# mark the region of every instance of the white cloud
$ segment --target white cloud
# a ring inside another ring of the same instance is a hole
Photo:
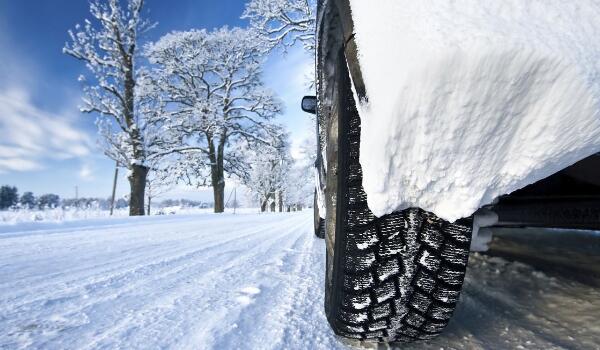
[[[43,110],[33,105],[26,90],[13,87],[0,89],[0,172],[15,171],[26,171],[42,169],[45,161],[76,158],[88,155],[93,144],[89,136],[83,131],[77,127],[76,117],[75,113],[54,114]]]
[[[38,63],[25,52],[20,50],[18,43],[14,41],[0,14],[0,72],[0,173],[30,171],[43,169],[48,161],[75,158],[88,155],[93,145],[92,139],[78,126],[79,113],[76,108],[75,96],[68,96],[63,104],[71,109],[63,113],[51,113],[36,106],[32,101],[31,97],[40,93],[37,89],[39,84],[39,80],[43,78],[38,68]]]
[[[95,179],[96,178],[92,175],[94,174],[91,164],[84,163],[81,167],[79,172],[79,176],[82,180],[87,181],[91,181]]]
[[[2,157],[0,157],[0,173],[6,173],[10,171],[27,171],[38,170],[42,167],[36,162],[25,159]]]

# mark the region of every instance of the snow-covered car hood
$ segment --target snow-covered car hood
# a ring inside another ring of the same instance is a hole
[[[500,195],[509,193],[548,176],[600,150],[600,2],[591,0],[565,1],[560,0],[448,1],[382,0],[375,1],[351,0],[359,58],[368,99],[358,104],[362,122],[361,159],[364,176],[364,185],[370,209],[378,216],[409,207],[420,207],[450,221],[468,216]]]

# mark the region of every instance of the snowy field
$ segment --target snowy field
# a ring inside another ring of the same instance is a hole
[[[109,210],[87,209],[82,210],[55,208],[57,209],[35,210],[24,209],[14,210],[8,210],[0,211],[0,226],[5,225],[12,225],[21,223],[36,222],[59,222],[90,219],[107,218],[111,217]],[[114,210],[113,217],[124,217],[128,216],[128,208],[123,209]]]
[[[96,219],[103,219],[126,218],[129,214],[129,208],[115,209],[111,217],[109,210],[93,209],[72,209],[55,208],[57,209],[35,210],[31,210],[25,209],[0,211],[0,226],[37,222],[58,223],[83,220]],[[200,208],[176,206],[169,206],[171,207],[155,208],[151,211],[152,215],[181,215],[210,214],[214,212],[214,208]],[[237,208],[236,213],[256,213],[260,212],[260,208]],[[226,208],[225,211],[229,213],[233,212],[233,208]]]
[[[339,341],[328,328],[323,311],[324,241],[313,238],[311,213],[307,211],[292,214],[184,215],[107,220],[84,220],[61,224],[38,223],[1,226],[0,238],[0,349],[36,348],[53,349],[146,349],[161,348],[186,349],[323,349],[374,348],[368,344],[350,344]],[[431,343],[420,344],[414,348],[508,349],[600,348],[600,291],[584,284],[546,275],[526,265],[480,255],[473,255],[462,300],[446,333]]]

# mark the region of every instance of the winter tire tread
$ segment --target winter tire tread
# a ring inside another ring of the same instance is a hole
[[[350,338],[364,340],[404,342],[430,339],[440,333],[449,322],[457,302],[467,266],[471,230],[469,221],[450,223],[440,219],[433,214],[414,208],[376,218],[368,208],[365,191],[362,186],[362,173],[359,161],[360,122],[344,61],[339,63],[342,73],[338,79],[339,109],[338,182],[334,251],[331,280],[327,285],[326,307],[328,320],[336,334]]]

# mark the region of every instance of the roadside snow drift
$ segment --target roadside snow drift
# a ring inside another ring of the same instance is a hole
[[[371,1],[351,0],[361,67],[369,101],[361,101],[359,111],[362,121],[361,162],[364,174],[364,186],[371,210],[378,216],[413,206],[420,207],[450,221],[468,216],[500,195],[509,193],[548,176],[600,150],[600,3],[592,0],[569,1],[553,0],[459,1],[423,1],[379,0],[375,7]]]

